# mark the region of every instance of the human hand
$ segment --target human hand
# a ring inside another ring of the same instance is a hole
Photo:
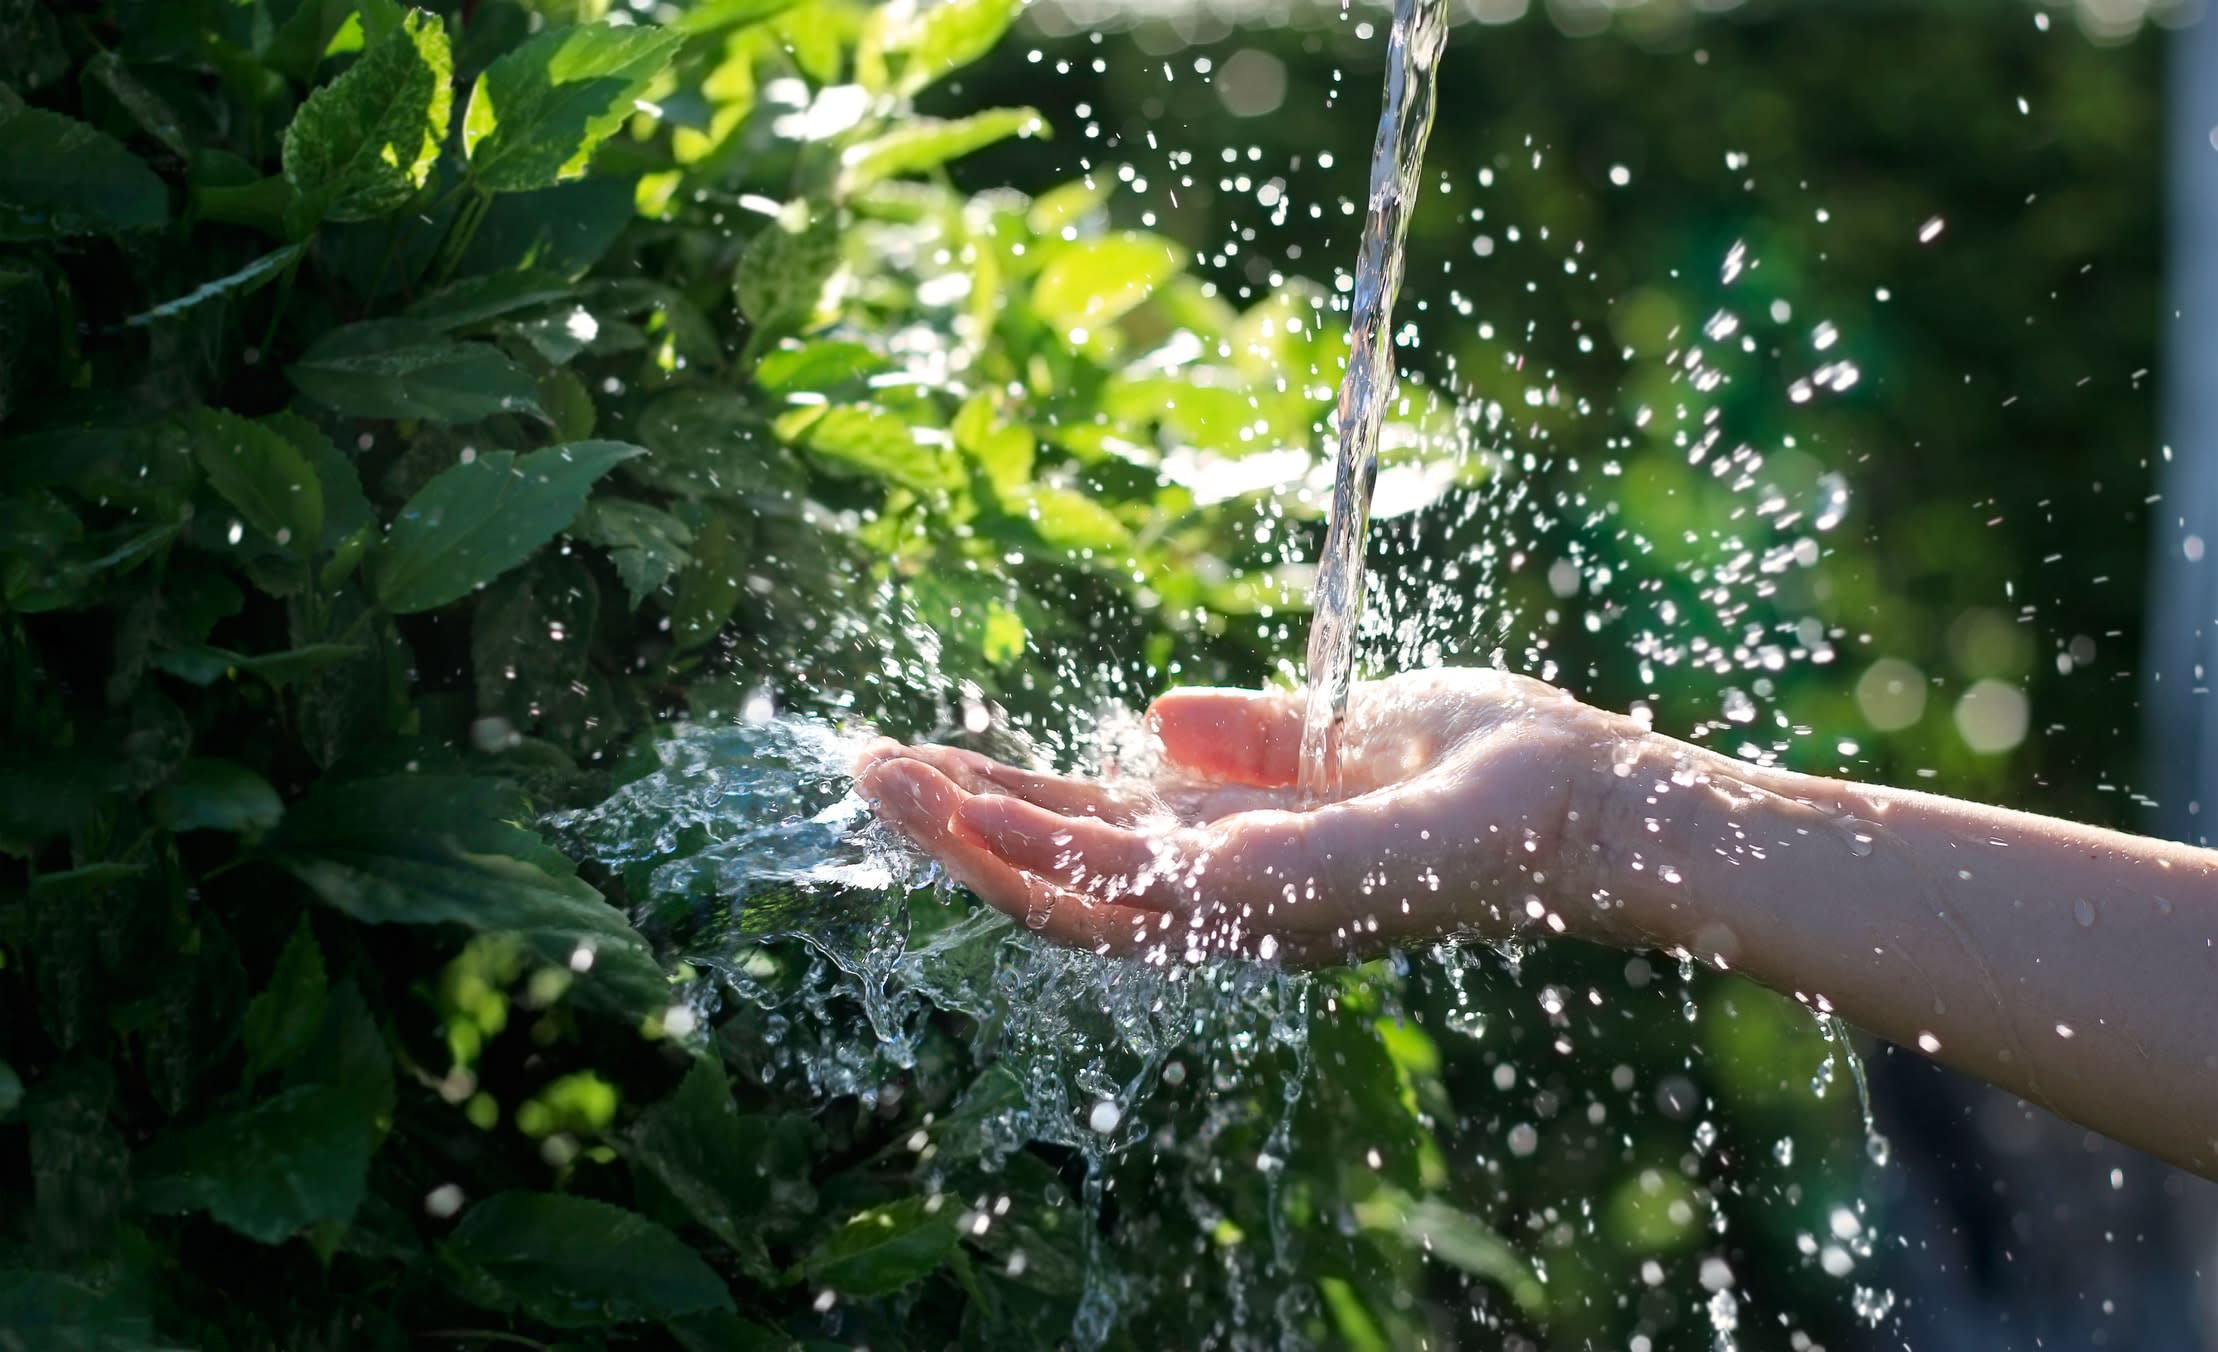
[[[1496,937],[1530,924],[1586,930],[1595,913],[1584,878],[1588,835],[1621,739],[1639,735],[1628,720],[1599,712],[1540,682],[1489,669],[1452,668],[1412,673],[1355,688],[1344,733],[1342,796],[1304,807],[1295,786],[1304,707],[1299,693],[1185,688],[1164,695],[1147,715],[1164,757],[1159,773],[1080,779],[1022,770],[958,748],[877,742],[858,758],[858,789],[881,816],[985,900],[1051,939],[1104,952],[1198,961],[1215,952],[1314,962],[1463,930]]]

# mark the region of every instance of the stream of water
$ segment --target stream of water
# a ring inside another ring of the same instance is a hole
[[[1423,156],[1433,121],[1437,72],[1447,33],[1445,0],[1395,0],[1388,46],[1384,99],[1370,164],[1369,195],[1354,281],[1348,364],[1339,391],[1335,424],[1337,444],[1333,498],[1315,590],[1307,662],[1308,691],[1300,766],[1300,791],[1307,801],[1327,801],[1339,795],[1341,734],[1353,679],[1364,584],[1365,548],[1377,475],[1380,434],[1394,386],[1392,311],[1404,275],[1407,223],[1418,196]]]

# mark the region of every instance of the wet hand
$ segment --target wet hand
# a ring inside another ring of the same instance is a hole
[[[1056,941],[1159,961],[1198,961],[1218,952],[1313,963],[1462,931],[1497,937],[1531,925],[1561,932],[1584,918],[1586,835],[1629,721],[1599,712],[1542,683],[1488,669],[1438,669],[1357,686],[1344,732],[1341,796],[1305,806],[1296,789],[1303,706],[1297,693],[1186,688],[1163,696],[1147,715],[1162,762],[1148,773],[1074,778],[1023,770],[956,748],[876,743],[858,760],[858,789],[882,817],[988,902]]]

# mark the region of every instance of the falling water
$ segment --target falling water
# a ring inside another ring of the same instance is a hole
[[[1370,167],[1370,192],[1354,281],[1349,360],[1338,396],[1335,488],[1315,592],[1307,660],[1308,696],[1300,763],[1302,796],[1319,801],[1337,796],[1340,779],[1340,736],[1353,676],[1357,624],[1362,602],[1365,546],[1385,408],[1393,383],[1390,316],[1403,277],[1406,224],[1418,192],[1423,153],[1433,121],[1437,67],[1446,38],[1445,0],[1394,0],[1384,99]]]

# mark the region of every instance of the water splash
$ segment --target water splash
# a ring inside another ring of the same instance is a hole
[[[1354,673],[1358,621],[1364,593],[1364,555],[1379,458],[1379,438],[1394,377],[1391,314],[1403,277],[1408,216],[1418,195],[1423,153],[1433,120],[1437,66],[1447,38],[1445,0],[1396,0],[1388,47],[1385,95],[1370,167],[1370,193],[1355,277],[1348,364],[1340,389],[1336,415],[1337,447],[1334,492],[1315,592],[1308,655],[1308,695],[1300,763],[1300,790],[1309,802],[1336,798],[1340,781],[1340,736]]]

